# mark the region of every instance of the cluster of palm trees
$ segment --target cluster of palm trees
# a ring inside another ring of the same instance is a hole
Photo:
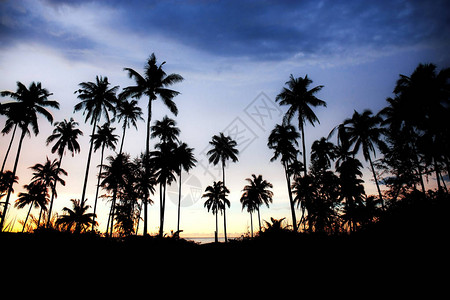
[[[296,78],[292,75],[276,98],[280,105],[287,106],[287,111],[281,123],[276,125],[269,135],[267,145],[274,153],[271,161],[280,160],[285,174],[292,220],[292,231],[326,232],[331,233],[355,230],[362,225],[376,221],[379,212],[388,208],[390,204],[414,191],[426,192],[424,178],[433,173],[439,192],[447,192],[444,177],[450,170],[449,126],[445,117],[449,115],[450,69],[444,69],[437,73],[435,64],[420,64],[410,77],[401,74],[394,91],[395,97],[387,99],[388,106],[375,115],[370,110],[357,112],[334,128],[327,137],[320,138],[311,145],[310,164],[307,160],[305,140],[306,125],[320,123],[313,109],[320,106],[326,107],[326,102],[316,96],[323,86],[309,87],[313,82],[308,76]],[[115,232],[125,235],[136,233],[143,219],[143,235],[148,235],[148,205],[154,202],[150,199],[159,185],[160,213],[159,235],[164,236],[164,227],[167,186],[178,180],[179,191],[176,232],[180,232],[181,177],[183,171],[189,172],[197,162],[190,147],[179,139],[181,133],[174,120],[167,116],[152,123],[152,103],[159,98],[175,116],[179,112],[173,98],[180,93],[169,88],[184,79],[178,74],[166,74],[163,68],[165,62],[158,64],[153,53],[147,61],[143,75],[130,68],[124,69],[136,84],[119,91],[119,86],[111,86],[107,77],[97,76],[95,82],[81,82],[76,93],[80,102],[74,106],[74,112],[81,111],[92,128],[81,199],[72,199],[72,208],[63,208],[64,214],[54,222],[52,216],[53,203],[57,196],[57,184],[66,185],[63,177],[68,175],[62,167],[63,158],[68,150],[72,155],[80,152],[79,137],[83,135],[73,118],[55,123],[53,133],[47,138],[47,145],[52,145],[51,152],[58,154],[56,159],[32,166],[33,178],[15,202],[17,208],[30,207],[23,225],[24,231],[32,207],[40,208],[38,227],[44,219],[46,227],[55,226],[75,232],[95,231],[98,198],[105,198],[111,202],[106,234],[111,235]],[[52,94],[38,83],[31,83],[29,87],[17,82],[17,92],[3,91],[0,95],[12,99],[1,104],[0,113],[7,117],[2,134],[12,133],[0,174],[0,197],[5,199],[2,203],[0,230],[4,228],[7,210],[18,179],[16,175],[21,151],[25,136],[39,133],[38,114],[52,123],[54,118],[47,108],[59,109],[58,101],[48,99]],[[218,215],[223,214],[224,236],[227,242],[226,208],[230,206],[229,189],[226,185],[225,168],[228,162],[237,162],[239,153],[236,141],[220,132],[210,140],[209,163],[222,167],[222,180],[214,182],[204,190],[205,208],[216,216],[216,242],[219,230]],[[272,184],[253,173],[242,190],[241,205],[250,215],[250,230],[253,237],[253,213],[257,212],[259,228],[261,232],[260,206],[273,203]],[[147,109],[145,151],[133,160],[124,150],[126,130],[144,118],[137,101],[144,96],[148,96]],[[86,197],[92,154],[99,149],[101,153],[92,213]],[[362,162],[357,158],[359,151],[370,167],[377,190],[377,196],[366,196],[362,178]],[[21,133],[12,171],[3,170],[18,128]],[[115,150],[120,138],[112,125],[116,121],[123,127],[119,150],[104,159],[105,149]],[[150,138],[158,140],[154,148],[150,150]],[[387,188],[383,193],[379,184],[384,184]],[[329,141],[337,135],[336,145]],[[297,218],[298,208],[302,215]],[[296,115],[295,125],[291,124]]]
[[[304,126],[307,121],[313,125],[319,121],[311,108],[318,106],[326,106],[325,102],[314,96],[323,86],[307,89],[311,81],[307,76],[298,79],[292,76],[276,99],[282,105],[289,105],[282,124],[277,124],[270,134],[267,146],[275,152],[272,161],[280,159],[285,172],[292,217],[292,227],[295,232],[302,226],[303,230],[325,232],[354,231],[361,225],[375,221],[380,212],[387,209],[386,197],[389,205],[417,190],[420,184],[420,192],[427,193],[423,177],[434,172],[438,193],[447,192],[443,174],[450,172],[449,125],[446,118],[450,113],[450,69],[444,69],[437,73],[435,64],[419,64],[411,76],[401,75],[394,90],[395,97],[387,99],[388,105],[377,114],[373,114],[369,109],[360,113],[354,110],[354,114],[332,130],[328,136],[315,141],[311,148],[311,164],[307,167],[304,138]],[[378,196],[366,196],[362,178],[362,162],[355,156],[362,150],[363,157],[369,164],[377,190]],[[295,114],[298,114],[299,133],[290,121]],[[301,208],[301,220],[297,222],[295,207]],[[302,138],[303,153],[297,149],[299,136]],[[380,180],[389,188],[383,193],[380,188]],[[336,134],[338,143],[334,144],[329,141]],[[382,158],[374,160],[377,153],[382,153]],[[298,159],[298,155],[303,155],[303,163]],[[335,161],[334,172],[331,162]]]
[[[76,93],[80,102],[73,107],[75,112],[82,111],[86,121],[92,125],[92,130],[83,187],[80,200],[73,200],[73,209],[63,208],[67,213],[56,222],[76,231],[82,231],[91,226],[94,230],[99,187],[103,188],[112,202],[107,231],[112,232],[113,227],[126,234],[137,230],[142,205],[144,212],[144,234],[147,234],[147,207],[151,202],[150,195],[154,193],[156,184],[160,183],[161,214],[160,235],[163,231],[166,185],[174,181],[174,173],[180,177],[183,169],[187,171],[193,167],[196,161],[192,154],[193,149],[178,140],[179,129],[175,127],[175,121],[167,117],[151,126],[151,109],[153,100],[161,99],[173,114],[177,115],[178,111],[173,99],[179,92],[169,89],[171,85],[182,81],[183,77],[177,74],[166,74],[163,68],[164,62],[158,65],[154,53],[147,60],[143,76],[131,68],[124,69],[136,84],[125,88],[118,94],[119,86],[111,86],[107,77],[97,76],[95,82],[81,82]],[[40,83],[33,82],[28,88],[18,81],[17,92],[1,91],[1,97],[8,97],[14,101],[7,101],[1,104],[1,114],[7,117],[2,133],[6,134],[13,130],[11,140],[2,166],[1,177],[1,196],[6,196],[1,215],[0,230],[3,230],[11,195],[18,180],[16,173],[23,141],[31,128],[36,136],[39,132],[37,117],[40,113],[52,124],[53,116],[45,107],[59,109],[58,101],[48,99],[52,94],[42,87]],[[55,123],[53,134],[47,140],[47,144],[53,143],[52,153],[58,152],[59,159],[53,161],[47,160],[47,164],[32,167],[37,170],[32,182],[25,186],[26,192],[20,194],[15,206],[21,208],[27,205],[41,207],[41,212],[48,210],[47,227],[50,223],[53,201],[56,196],[56,183],[65,184],[60,175],[68,175],[61,167],[62,159],[67,149],[73,154],[81,151],[77,139],[83,133],[77,128],[78,123],[72,119]],[[136,127],[136,122],[142,118],[142,111],[137,105],[140,98],[144,95],[148,96],[148,108],[145,152],[133,161],[123,151],[126,129],[132,125]],[[92,152],[101,149],[100,169],[97,180],[97,188],[94,204],[94,211],[89,218],[80,218],[79,212],[85,212],[90,206],[86,204],[86,192]],[[17,128],[22,130],[13,170],[4,172],[3,168],[8,157]],[[104,164],[104,150],[108,148],[115,150],[118,139],[111,124],[117,119],[122,125],[123,132],[119,151],[114,155],[106,158],[108,164]],[[150,136],[160,138],[161,142],[156,145],[155,151],[150,151]],[[49,189],[53,194],[49,200]],[[46,207],[50,201],[50,209]],[[101,126],[102,117],[105,121]]]

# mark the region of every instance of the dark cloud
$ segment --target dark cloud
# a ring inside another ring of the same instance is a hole
[[[150,33],[157,33],[192,47],[221,56],[236,56],[259,60],[282,59],[298,54],[307,55],[322,55],[351,53],[353,49],[372,49],[379,52],[392,47],[414,46],[430,43],[446,46],[450,30],[450,6],[448,1],[403,1],[399,0],[379,1],[341,1],[337,0],[319,1],[145,1],[130,0],[120,1],[97,2],[100,5],[107,5],[118,10],[121,16],[113,26],[120,30],[131,31],[144,36]],[[2,21],[0,25],[0,34],[5,35],[10,42],[13,38],[38,38],[42,35],[51,41],[61,41],[75,47],[78,43],[83,47],[89,47],[89,42],[67,32],[57,37],[48,34],[51,23],[43,20],[33,20],[32,15],[12,10],[11,2],[5,1],[0,6],[8,6],[12,17],[17,17],[22,25],[10,26]],[[83,5],[95,1],[64,1],[46,0],[45,3],[55,9],[63,5]]]

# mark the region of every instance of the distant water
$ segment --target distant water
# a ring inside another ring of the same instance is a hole
[[[191,241],[193,241],[200,244],[204,244],[211,243],[215,242],[215,241],[214,237],[188,237],[184,238],[183,236],[184,239]],[[219,237],[219,242],[224,242],[224,237]],[[229,240],[236,237],[228,237]]]

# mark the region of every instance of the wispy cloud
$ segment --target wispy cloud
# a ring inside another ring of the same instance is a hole
[[[87,49],[109,45],[117,33],[129,34],[140,37],[144,41],[156,36],[217,56],[246,58],[253,60],[274,60],[335,55],[353,55],[367,49],[380,52],[397,47],[405,47],[433,43],[446,45],[450,31],[450,4],[446,1],[307,1],[176,1],[46,1],[5,1],[1,3],[2,9],[0,27],[0,32],[5,38],[5,45],[21,39],[39,39],[66,48]]]

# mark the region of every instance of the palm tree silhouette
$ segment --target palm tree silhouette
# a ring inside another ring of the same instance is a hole
[[[156,146],[157,150],[151,152],[150,161],[155,171],[155,175],[156,179],[160,186],[160,227],[159,236],[163,238],[163,233],[165,212],[165,208],[166,200],[165,202],[166,188],[167,184],[171,184],[175,179],[174,173],[179,169],[174,156],[175,147],[175,143],[171,142],[166,143],[158,143]]]
[[[48,145],[53,142],[56,141],[51,150],[52,153],[58,152],[59,157],[58,168],[61,168],[62,159],[65,153],[66,147],[72,154],[72,158],[74,155],[74,153],[80,153],[80,146],[77,140],[79,135],[83,135],[83,132],[77,128],[78,124],[73,118],[70,118],[69,122],[65,119],[61,122],[56,122],[55,127],[51,135],[47,138],[46,143]],[[54,194],[52,193],[48,215],[47,228],[50,224],[52,210],[54,197]],[[56,189],[56,181],[55,186],[51,189]]]
[[[23,114],[24,108],[25,105],[21,102],[12,102],[7,105],[1,104],[0,114],[7,116],[7,119],[5,123],[5,127],[1,131],[3,135],[8,134],[13,128],[13,132],[2,164],[1,171],[2,172],[4,171],[5,165],[10,152],[15,136],[18,125],[21,129],[26,127],[26,121]]]
[[[107,121],[110,122],[109,112],[115,113],[115,106],[117,102],[116,93],[119,87],[117,86],[110,88],[110,84],[107,77],[96,76],[96,82],[83,82],[79,84],[80,89],[74,92],[78,93],[78,97],[81,101],[74,106],[74,111],[78,111],[83,110],[83,115],[87,114],[85,120],[86,123],[89,119],[92,126],[92,131],[90,144],[83,187],[81,200],[84,201],[86,192],[89,170],[93,147],[93,141],[92,137],[95,133],[96,125],[100,120],[102,115],[104,115]]]
[[[426,165],[433,167],[436,174],[436,179],[439,191],[443,190],[440,179],[440,170],[445,163],[447,169],[447,173],[450,173],[449,137],[450,128],[447,119],[449,112],[449,99],[450,87],[448,83],[450,79],[450,68],[443,69],[437,73],[437,67],[433,64],[419,64],[410,76],[401,75],[394,90],[397,107],[392,108],[401,108],[395,110],[397,122],[409,129],[411,136],[416,138],[413,144],[416,149],[423,157]],[[407,113],[399,114],[400,110],[404,110]],[[443,180],[442,184],[445,185]]]
[[[246,207],[248,212],[250,213],[251,223],[251,235],[253,238],[253,230],[252,213],[255,209],[258,213],[259,231],[262,231],[261,222],[260,211],[259,207],[264,203],[268,208],[270,203],[272,203],[273,192],[269,190],[274,187],[269,181],[263,180],[262,175],[258,175],[252,174],[252,178],[246,178],[246,181],[250,184],[244,186],[243,193],[241,197],[242,209]]]
[[[114,219],[114,214],[118,190],[123,187],[128,183],[127,179],[132,171],[132,164],[129,160],[129,156],[124,154],[118,154],[115,156],[108,156],[107,158],[108,164],[103,166],[104,170],[100,175],[103,179],[101,182],[101,186],[112,194],[112,201],[111,208],[107,225],[106,235],[110,229],[110,236],[112,235]]]
[[[137,120],[144,120],[142,117],[142,112],[141,108],[137,105],[138,101],[134,100],[129,101],[123,98],[121,93],[119,99],[118,106],[116,107],[117,113],[117,117],[119,122],[123,120],[123,124],[122,126],[123,130],[122,139],[119,151],[119,154],[121,154],[123,150],[124,141],[125,137],[126,129],[133,125],[137,130]]]
[[[160,143],[156,145],[157,150],[151,152],[150,160],[156,172],[155,173],[157,181],[160,185],[160,237],[162,237],[163,233],[165,210],[165,203],[166,186],[175,180],[174,172],[178,172],[179,166],[176,160],[175,153],[180,129],[176,125],[176,121],[165,115],[162,120],[157,120],[151,128],[152,132],[151,137],[160,139]]]
[[[72,209],[66,207],[62,208],[65,214],[59,217],[56,222],[56,225],[61,225],[65,226],[66,230],[71,230],[75,225],[74,233],[77,234],[87,230],[94,222],[95,224],[94,217],[94,213],[86,213],[90,206],[86,205],[86,201],[80,201],[79,199],[75,200],[76,199],[71,199],[72,205]]]
[[[230,207],[230,201],[226,198],[229,191],[223,183],[224,182],[218,181],[219,182],[214,181],[212,186],[208,186],[205,190],[205,192],[202,196],[202,198],[207,198],[204,204],[204,207],[207,208],[208,212],[211,211],[216,217],[216,222],[215,241],[217,244],[218,240],[218,213],[225,210],[225,206]]]
[[[281,156],[281,162],[284,168],[287,185],[292,217],[293,227],[294,231],[297,231],[297,223],[296,219],[294,201],[292,196],[289,167],[293,162],[297,161],[297,156],[298,150],[295,149],[294,145],[297,145],[297,139],[300,135],[291,124],[285,124],[281,125],[277,124],[270,134],[268,138],[268,148],[274,150],[274,155],[270,161],[273,162]]]
[[[147,226],[148,212],[147,210],[148,204],[153,204],[153,202],[150,198],[150,194],[154,195],[156,183],[157,185],[155,174],[154,175],[155,170],[150,167],[150,159],[144,154],[142,152],[139,158],[135,159],[133,168],[135,184],[134,182],[134,188],[142,202],[141,206],[144,205],[144,235],[148,234],[147,233]],[[138,232],[139,221],[135,232]],[[140,219],[140,211],[139,213],[138,220]],[[150,170],[150,173],[147,171]]]
[[[371,152],[375,154],[375,144],[379,147],[385,147],[384,143],[381,138],[382,129],[379,126],[381,122],[381,118],[379,116],[373,115],[370,110],[366,110],[361,114],[355,111],[351,119],[346,119],[343,123],[345,130],[348,135],[350,146],[354,145],[353,152],[355,155],[359,150],[362,147],[364,157],[366,161],[369,161],[380,199],[383,209],[384,207],[384,202],[378,182],[376,174],[370,154]]]
[[[178,168],[176,172],[178,173],[179,186],[178,197],[179,195],[178,204],[177,232],[181,231],[180,230],[180,215],[181,199],[182,177],[181,179],[182,170],[189,172],[195,165],[197,161],[194,156],[193,152],[194,150],[193,148],[189,148],[187,144],[183,142],[179,142],[181,143],[175,148],[174,154],[174,158],[177,162]]]
[[[24,231],[32,207],[39,208],[46,210],[46,206],[49,201],[48,197],[49,197],[45,183],[41,181],[36,181],[24,186],[27,192],[23,192],[19,193],[18,198],[15,203],[15,207],[21,209],[25,207],[26,205],[30,205],[26,218],[23,225],[22,232]]]
[[[43,184],[46,189],[50,188],[52,193],[51,200],[58,196],[57,195],[56,188],[56,184],[59,183],[65,187],[65,181],[59,176],[63,175],[67,176],[67,172],[63,169],[59,167],[59,163],[57,159],[51,161],[47,158],[45,164],[41,164],[39,163],[29,168],[34,171],[33,175],[31,184],[34,184],[38,182],[44,183]],[[41,214],[43,210],[42,206],[40,212],[37,226],[39,227],[40,225]],[[50,218],[50,215],[47,216]]]
[[[238,158],[239,150],[236,148],[238,143],[229,136],[225,136],[221,133],[218,135],[214,135],[209,143],[213,148],[206,153],[209,155],[209,162],[216,166],[220,161],[222,164],[222,172],[223,178],[222,183],[226,188],[225,181],[225,169],[226,161],[230,159],[234,162],[238,162]],[[226,217],[225,207],[223,208],[224,218],[224,230],[225,242],[227,242]]]
[[[97,126],[97,133],[92,136],[94,143],[94,152],[101,148],[101,155],[100,168],[99,170],[96,191],[94,205],[94,221],[95,221],[96,210],[97,204],[98,194],[100,186],[100,181],[102,172],[104,152],[105,148],[109,148],[113,150],[115,149],[118,138],[118,136],[113,134],[115,128],[110,127],[110,123],[106,123],[101,126]],[[92,223],[94,227],[95,222]],[[95,230],[93,226],[92,231]]]
[[[289,81],[285,83],[289,88],[284,87],[281,93],[277,95],[276,100],[281,105],[288,105],[289,107],[284,117],[283,121],[285,124],[289,123],[296,113],[298,116],[298,127],[301,133],[302,140],[303,156],[304,174],[306,177],[306,166],[307,168],[306,154],[305,139],[304,126],[307,120],[312,126],[316,122],[320,123],[317,117],[311,107],[323,106],[326,107],[326,102],[316,97],[315,94],[320,91],[323,87],[322,85],[317,86],[309,90],[308,87],[312,82],[306,74],[304,78],[301,77],[295,78],[291,73]]]
[[[158,66],[156,58],[153,52],[148,59],[144,69],[144,77],[136,71],[130,68],[124,68],[128,73],[129,78],[134,78],[136,85],[127,87],[123,90],[122,95],[125,97],[132,97],[136,99],[140,99],[144,95],[148,96],[147,134],[146,135],[146,150],[145,154],[149,157],[150,149],[150,138],[152,110],[152,101],[157,100],[158,95],[172,113],[176,115],[178,114],[178,109],[172,99],[180,93],[170,89],[168,87],[183,80],[182,76],[178,74],[173,74],[167,75],[163,69],[164,62]]]
[[[364,181],[358,177],[362,177],[362,173],[360,169],[362,168],[361,162],[357,159],[353,157],[346,156],[343,160],[341,160],[340,164],[336,166],[336,170],[339,174],[340,189],[339,194],[340,194],[339,199],[345,203],[345,215],[343,218],[347,220],[350,226],[350,231],[355,230],[357,225],[355,218],[356,207],[362,203],[365,193],[363,183]]]
[[[19,122],[22,132],[19,143],[13,169],[12,176],[14,179],[16,173],[24,136],[28,133],[29,135],[28,127],[30,124],[35,136],[39,134],[39,128],[37,118],[37,114],[41,115],[51,123],[53,122],[53,117],[50,112],[45,109],[45,107],[51,107],[59,110],[59,103],[54,100],[48,100],[48,97],[52,95],[49,91],[42,87],[40,82],[36,83],[32,82],[28,88],[20,82],[17,82],[17,92],[5,91],[0,92],[0,96],[5,97],[9,97],[17,101],[2,104],[3,109],[9,110],[12,107],[20,106],[22,110],[22,121]],[[0,226],[0,231],[2,231],[11,194],[14,182],[13,180],[8,190],[7,196],[1,217]]]

